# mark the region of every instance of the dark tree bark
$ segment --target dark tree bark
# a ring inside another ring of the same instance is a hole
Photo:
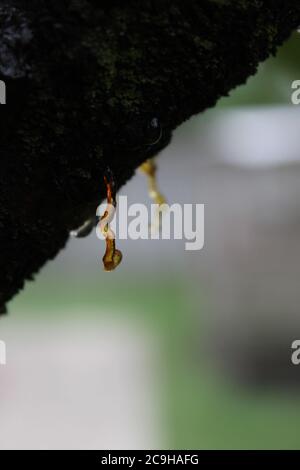
[[[71,230],[79,226],[94,213],[105,193],[103,174],[108,165],[114,172],[118,188],[124,184],[143,161],[156,154],[168,144],[172,131],[186,119],[214,105],[220,97],[255,73],[259,62],[273,54],[300,22],[300,0],[102,0],[0,0],[0,79],[7,83],[7,104],[0,107],[0,140],[1,144],[0,177],[0,305],[4,311],[5,305],[40,268],[63,248]],[[158,143],[149,122],[157,117],[162,128],[162,138]]]

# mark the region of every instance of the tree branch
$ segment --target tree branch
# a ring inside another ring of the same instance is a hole
[[[144,160],[156,154],[168,144],[173,130],[189,117],[215,105],[216,101],[256,72],[258,63],[274,53],[300,22],[300,0],[130,0],[126,2],[115,0],[54,0],[50,1],[0,0],[0,79],[5,81],[7,89],[7,104],[0,107],[1,168],[0,175],[0,263],[0,306],[4,306],[33,275],[65,245],[71,230],[79,226],[94,213],[105,193],[103,174],[108,165],[114,173],[118,187],[122,186]],[[158,143],[151,121],[155,118],[159,121],[163,135]]]

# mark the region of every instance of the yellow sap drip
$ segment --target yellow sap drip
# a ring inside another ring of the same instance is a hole
[[[139,169],[142,173],[146,175],[148,180],[148,189],[150,198],[159,206],[155,217],[155,221],[150,228],[153,233],[160,231],[160,215],[162,211],[162,206],[166,203],[166,199],[158,189],[157,178],[157,167],[153,159],[149,159],[141,165]]]

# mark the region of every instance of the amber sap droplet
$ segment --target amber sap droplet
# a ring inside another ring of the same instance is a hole
[[[120,250],[116,249],[115,235],[110,226],[110,223],[113,217],[113,214],[111,214],[111,208],[116,208],[117,204],[116,199],[115,189],[115,185],[112,177],[110,172],[110,177],[104,177],[104,181],[106,186],[107,196],[107,202],[108,206],[104,214],[100,220],[100,228],[102,233],[105,238],[106,242],[106,250],[103,258],[104,270],[108,272],[112,271],[118,267],[122,260],[122,254]]]
[[[148,182],[149,197],[159,206],[158,210],[156,214],[154,225],[151,227],[151,231],[155,233],[160,230],[160,221],[161,207],[166,203],[166,199],[158,189],[157,178],[157,167],[154,159],[147,159],[140,167],[140,171],[147,176]]]

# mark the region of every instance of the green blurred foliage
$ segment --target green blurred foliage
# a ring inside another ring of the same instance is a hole
[[[283,104],[288,105],[291,101],[291,85],[294,80],[300,80],[300,62],[299,58],[300,46],[300,34],[295,32],[289,41],[284,44],[280,49],[276,57],[272,57],[264,63],[260,65],[258,72],[255,76],[249,78],[247,84],[239,87],[231,92],[229,97],[224,98],[220,100],[218,107],[235,106],[251,106],[262,105]]]
[[[300,417],[300,399],[282,393],[258,392],[235,386],[214,368],[208,365],[201,352],[201,345],[207,334],[205,324],[204,314],[208,309],[205,292],[200,287],[198,292],[191,292],[191,287],[186,279],[177,272],[172,276],[165,273],[159,277],[145,276],[141,281],[133,277],[126,280],[111,282],[111,278],[102,278],[100,297],[98,283],[92,278],[80,282],[64,279],[63,283],[51,282],[50,286],[45,283],[37,290],[34,284],[30,284],[22,295],[16,298],[11,305],[11,309],[19,314],[14,313],[14,322],[34,321],[35,316],[45,315],[45,320],[49,321],[48,311],[53,311],[52,321],[58,325],[64,318],[58,318],[53,307],[53,298],[61,311],[74,315],[74,320],[84,314],[87,322],[91,320],[91,311],[99,318],[108,312],[118,321],[118,316],[122,311],[122,318],[144,323],[148,329],[152,330],[161,343],[163,355],[161,365],[164,382],[161,386],[167,421],[168,439],[167,448],[178,449],[295,449],[299,448],[298,430]]]

